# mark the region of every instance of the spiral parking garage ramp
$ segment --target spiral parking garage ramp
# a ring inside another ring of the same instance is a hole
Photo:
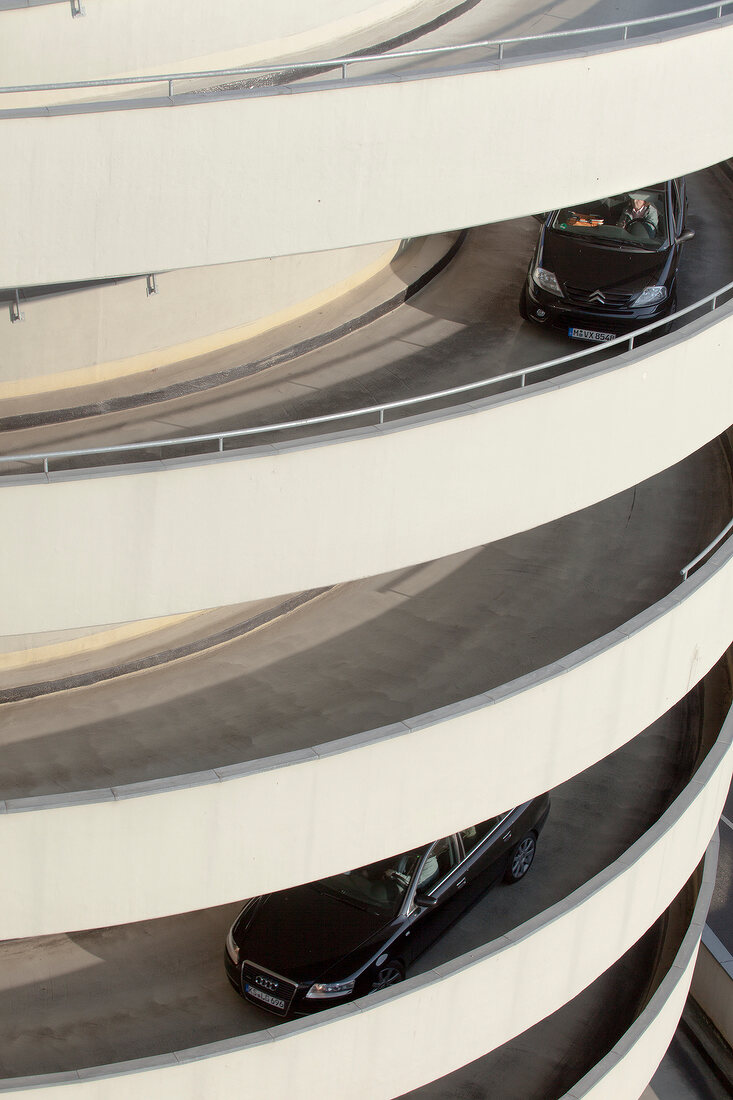
[[[724,161],[733,152],[733,5],[652,5],[603,30],[603,4],[569,19],[495,3],[469,5],[329,4],[316,28],[284,1],[242,27],[226,2],[197,50],[163,3],[142,32],[142,7],[86,2],[0,9],[14,47],[14,89],[0,89],[5,221],[0,285],[52,292],[9,296],[1,381],[3,539],[0,770],[0,876],[13,884],[0,915],[0,955],[9,993],[0,1020],[0,1092],[121,1098],[142,1085],[158,1096],[224,1096],[242,1076],[262,1096],[450,1096],[463,1087],[491,1097],[640,1096],[663,1054],[685,1000],[715,876],[715,832],[730,780],[731,544],[721,537],[731,517],[731,181]],[[229,919],[243,897],[308,881],[444,835],[552,788],[553,808],[532,874],[515,890],[489,892],[397,987],[310,1019],[280,1025],[237,999],[225,983],[220,956]],[[514,309],[534,225],[526,214],[686,174],[697,236],[678,317],[669,330],[575,358],[551,334],[491,326],[482,294],[489,283],[493,311]],[[572,103],[572,155],[563,155],[539,101]],[[676,111],[649,118],[635,109],[651,87],[680,88]],[[63,71],[31,43],[41,28],[67,42]],[[492,256],[510,254],[508,272],[492,276]],[[251,438],[221,434],[279,425]],[[149,317],[135,327],[136,292]]]

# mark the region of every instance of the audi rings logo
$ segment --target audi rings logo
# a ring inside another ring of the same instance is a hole
[[[264,989],[271,991],[275,991],[277,988],[277,982],[273,980],[260,975],[256,975],[255,980],[256,984]]]

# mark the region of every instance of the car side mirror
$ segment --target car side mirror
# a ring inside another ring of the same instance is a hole
[[[676,238],[676,243],[680,244],[693,239],[695,235],[695,231],[690,229],[686,229]]]
[[[438,903],[438,899],[432,895],[418,892],[415,896],[415,904],[422,908],[430,908],[435,907]]]

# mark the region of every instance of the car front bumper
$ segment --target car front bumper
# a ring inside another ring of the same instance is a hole
[[[608,308],[589,308],[548,293],[537,286],[529,277],[526,283],[526,306],[529,319],[536,323],[564,331],[568,336],[573,328],[618,336],[622,336],[663,318],[672,312],[673,304],[669,297],[657,305],[637,308],[614,309]]]
[[[226,975],[231,985],[240,996],[249,1003],[283,1019],[310,1015],[349,1001],[363,994],[364,989],[355,994],[347,994],[341,997],[318,999],[309,999],[305,996],[312,983],[304,983],[298,984],[292,999],[285,1013],[272,1008],[268,1004],[245,993],[242,980],[242,963],[235,964],[225,948],[224,957]]]

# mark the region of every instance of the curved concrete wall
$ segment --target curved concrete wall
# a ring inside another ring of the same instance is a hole
[[[68,1100],[108,1100],[129,1096],[131,1072],[137,1089],[163,1099],[194,1100],[202,1096],[225,1096],[245,1078],[251,1093],[278,1100],[319,1096],[341,1100],[386,1100],[437,1078],[502,1045],[571,1000],[623,954],[667,908],[697,866],[715,830],[733,769],[730,716],[723,733],[696,777],[658,822],[616,862],[560,903],[496,941],[402,984],[355,1003],[241,1038],[137,1062],[4,1084],[42,1100],[61,1087]],[[410,1041],[410,1058],[405,1057],[406,1035]]]
[[[672,965],[642,1013],[609,1054],[588,1074],[563,1096],[561,1100],[617,1100],[621,1097],[639,1097],[661,1061],[676,1029],[691,983],[707,913],[715,885],[719,840],[715,835],[706,853],[702,881],[691,921]]]
[[[676,592],[620,629],[555,664],[484,695],[410,721],[280,757],[185,776],[90,792],[0,802],[0,863],[0,880],[14,883],[0,911],[0,939],[104,926],[206,907],[308,881],[380,858],[386,850],[405,850],[517,804],[585,769],[636,735],[688,692],[728,647],[733,606],[733,540]],[[404,813],[406,789],[421,792]],[[262,830],[262,820],[276,821],[279,828]],[[522,744],[522,768],[517,768],[517,744]]]
[[[727,429],[733,418],[733,305],[690,327],[685,338],[669,337],[603,366],[589,367],[526,391],[393,425],[258,449],[235,457],[201,459],[163,469],[151,464],[134,472],[104,470],[91,476],[57,475],[52,483],[0,483],[5,530],[14,534],[0,545],[0,631],[10,634],[123,622],[236,603],[377,574],[474,547],[535,526],[595,503],[668,467]]]
[[[190,0],[84,0],[85,17],[72,19],[68,3],[2,12],[2,84],[50,83],[172,71],[189,71],[265,63],[276,57],[304,50],[332,53],[331,42],[349,34],[371,30],[375,44],[387,36],[379,25],[426,6],[432,15],[451,6],[450,1],[388,0],[321,0],[316,4],[304,4],[296,0],[246,0],[211,0],[206,5]],[[426,20],[418,12],[412,20],[417,26]]]
[[[156,275],[158,294],[148,295],[144,278],[26,301],[22,306],[25,317],[23,324],[12,324],[0,317],[0,398],[89,383],[155,368],[235,344],[319,307],[370,278],[394,257],[399,241],[347,249],[166,272]]]
[[[0,286],[15,286],[179,268],[395,239],[499,220],[611,193],[708,166],[732,155],[733,113],[715,108],[733,98],[733,18],[710,29],[635,46],[493,71],[341,87],[329,90],[273,90],[273,94],[162,109],[118,110],[51,117],[6,119],[0,122],[0,205],[14,214],[4,222],[0,257]],[[677,86],[680,72],[685,73],[685,94],[675,106],[675,139],[636,108],[651,87]],[[537,103],[573,102],[574,132],[584,136],[571,157],[557,156],[557,135]],[[166,169],[155,173],[163,155]]]

